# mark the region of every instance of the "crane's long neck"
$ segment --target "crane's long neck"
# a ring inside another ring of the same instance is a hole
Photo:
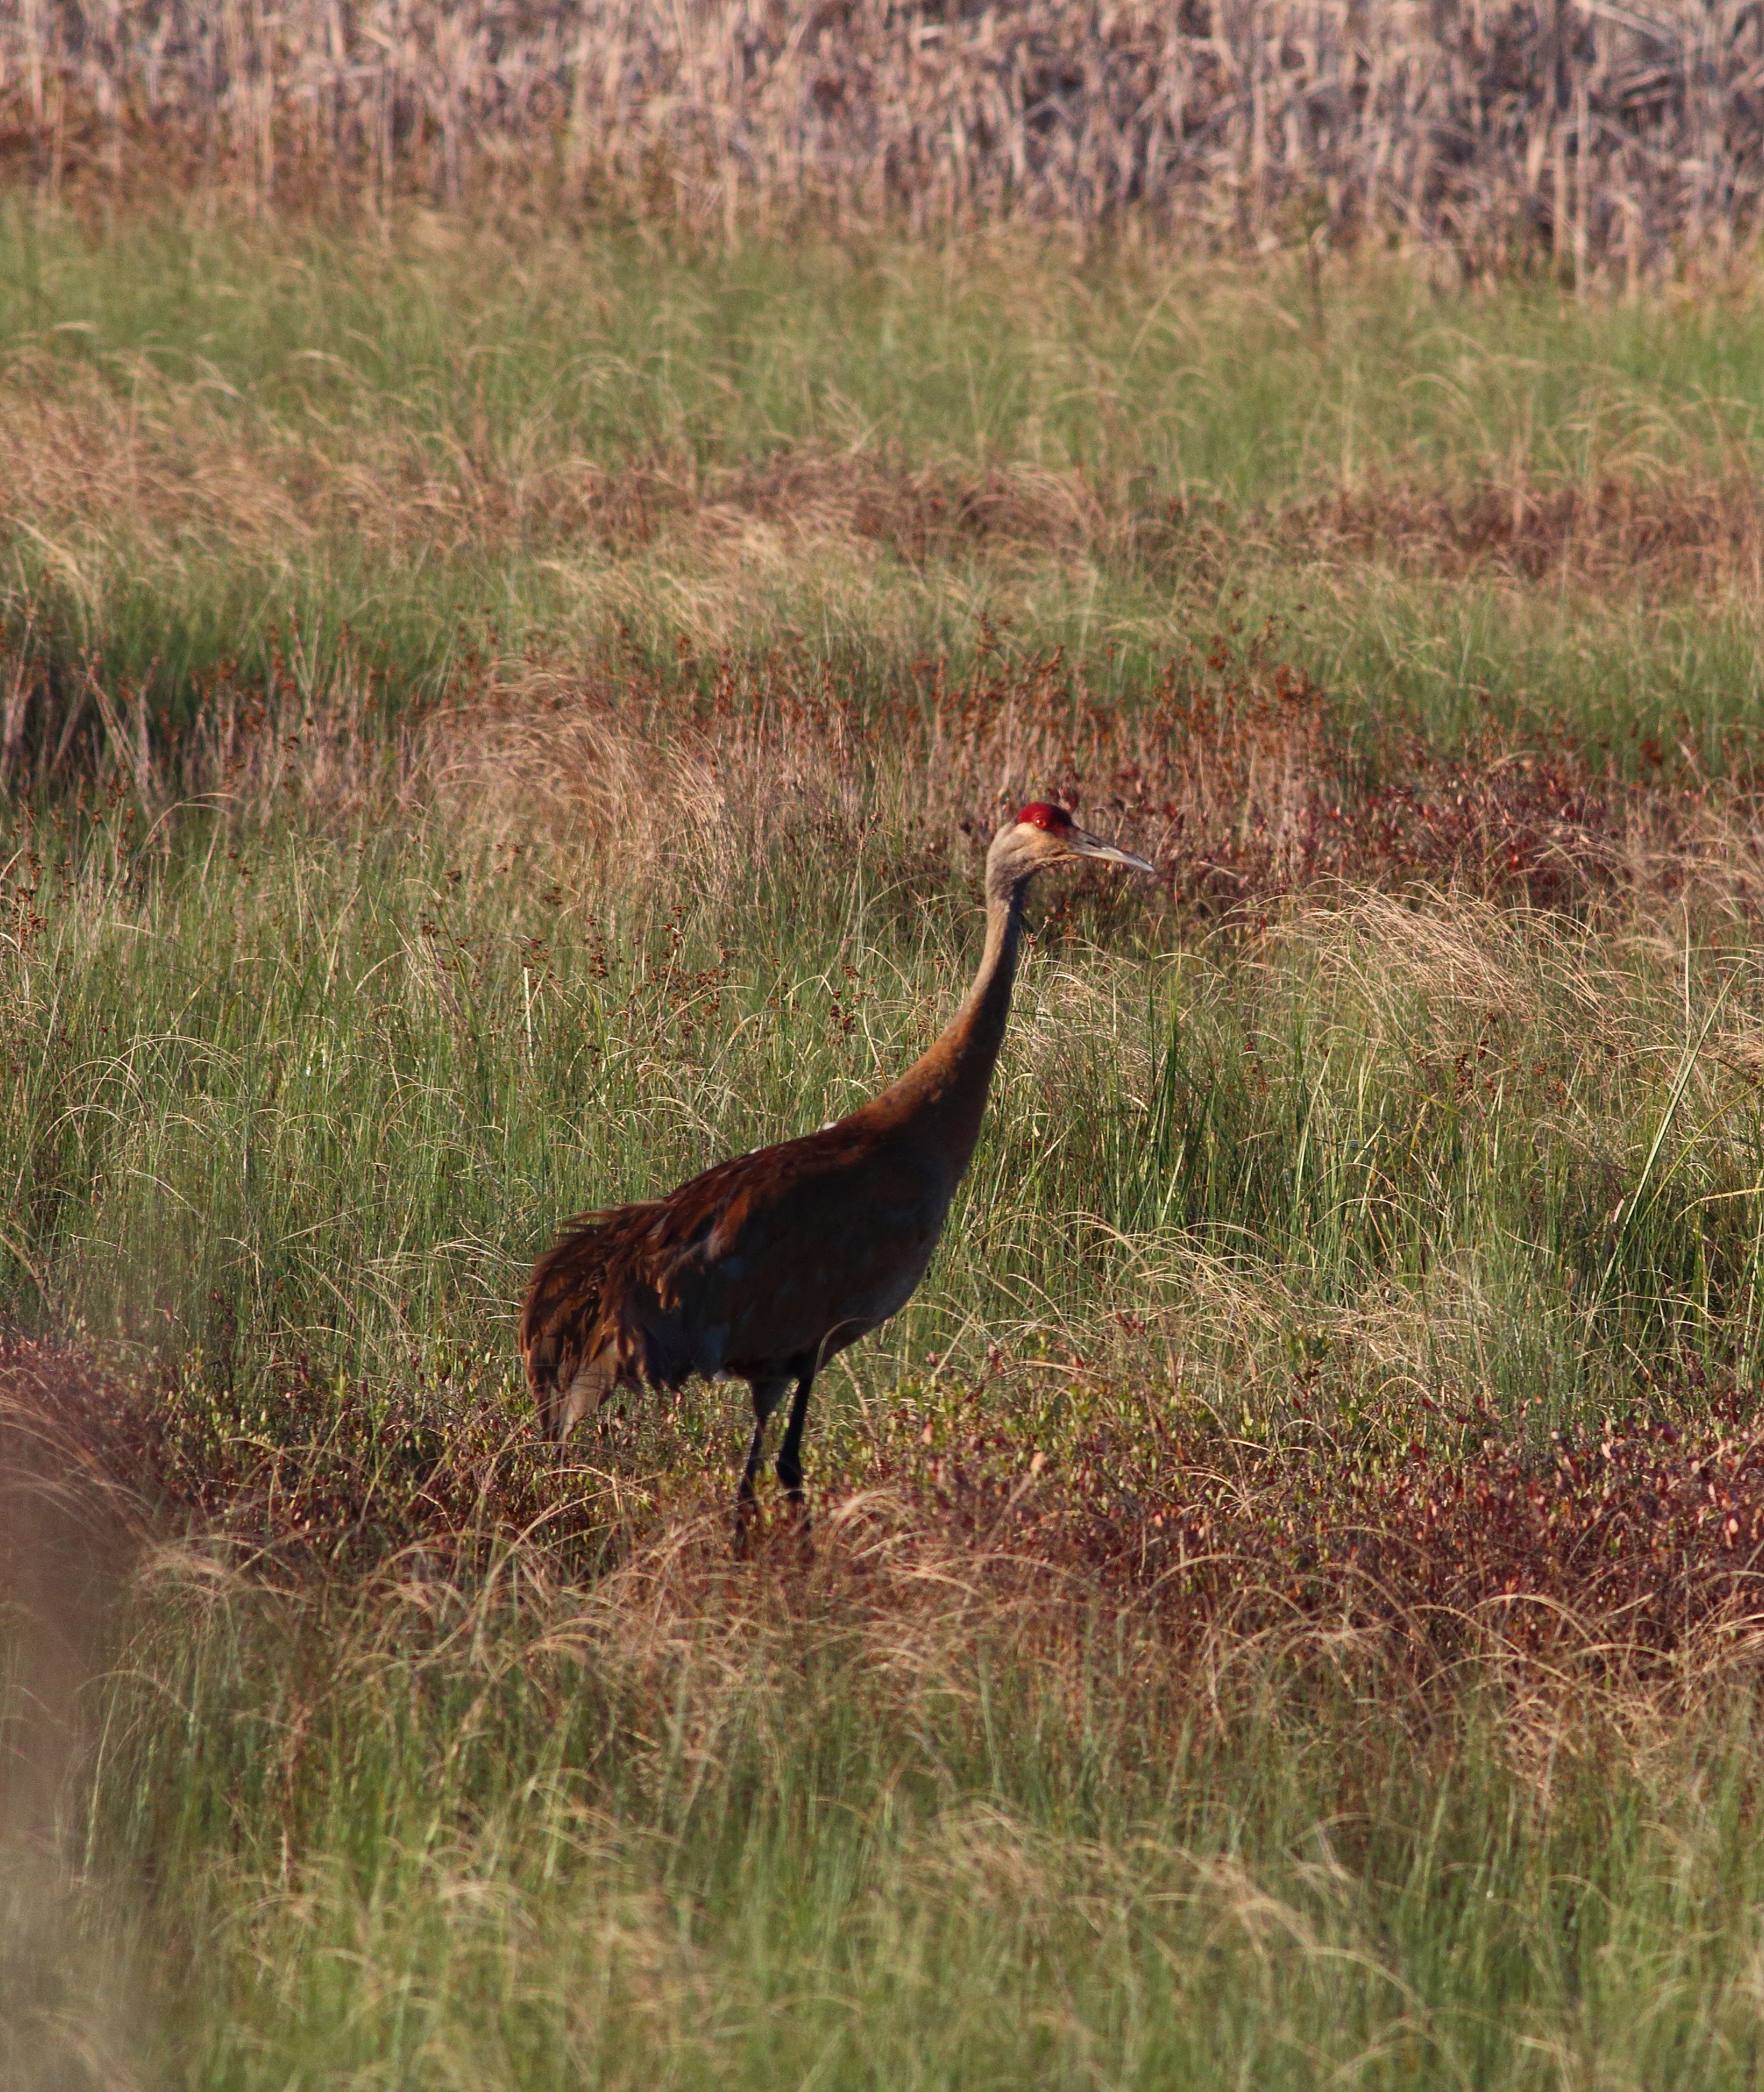
[[[977,1139],[989,1085],[1004,1037],[1018,960],[1027,881],[988,865],[985,941],[979,966],[967,994],[946,1028],[927,1052],[868,1109],[906,1134],[920,1135],[949,1167],[951,1188],[965,1169]]]

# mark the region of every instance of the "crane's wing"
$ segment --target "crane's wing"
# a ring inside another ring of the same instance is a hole
[[[868,1139],[850,1122],[719,1164],[660,1200],[579,1217],[536,1267],[523,1311],[520,1336],[529,1377],[549,1429],[557,1436],[618,1385],[678,1385],[690,1375],[788,1370],[790,1361],[826,1357],[894,1312],[916,1286],[940,1232],[950,1191],[941,1174],[909,1152]]]
[[[880,1142],[849,1121],[719,1165],[671,1195],[653,1233],[652,1284],[667,1332],[663,1345],[684,1372],[785,1370],[791,1360],[826,1357],[894,1312],[917,1286],[941,1230],[951,1188],[944,1174],[901,1144]]]

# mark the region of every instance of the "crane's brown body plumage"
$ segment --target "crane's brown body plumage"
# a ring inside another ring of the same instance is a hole
[[[777,1472],[790,1497],[801,1502],[801,1440],[813,1377],[827,1360],[897,1312],[926,1270],[975,1143],[1007,1017],[1027,884],[1045,865],[1087,854],[1150,871],[1151,867],[1074,828],[1059,808],[1031,806],[996,839],[988,862],[988,935],[979,974],[951,1024],[919,1061],[876,1098],[822,1130],[721,1162],[665,1197],[577,1217],[534,1269],[521,1317],[519,1340],[547,1434],[561,1441],[580,1418],[619,1386],[677,1387],[694,1374],[746,1380],[751,1388],[756,1421],[737,1501],[738,1533],[752,1506],[766,1421],[789,1384],[797,1386]]]

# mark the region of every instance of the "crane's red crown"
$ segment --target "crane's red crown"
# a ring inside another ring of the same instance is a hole
[[[1061,833],[1070,830],[1074,824],[1070,815],[1063,807],[1048,802],[1035,802],[1023,807],[1017,818],[1018,824],[1027,824],[1051,833]]]

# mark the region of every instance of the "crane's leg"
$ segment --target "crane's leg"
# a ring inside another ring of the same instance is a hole
[[[801,1460],[802,1443],[815,1369],[812,1359],[802,1365],[798,1375],[785,1436],[776,1464],[779,1480],[797,1511],[801,1527],[806,1531],[807,1524]]]
[[[753,1381],[750,1384],[755,1421],[744,1470],[737,1493],[735,1542],[737,1554],[745,1553],[750,1524],[758,1511],[755,1480],[763,1461],[764,1435],[767,1422],[781,1398],[787,1382],[782,1379]]]

